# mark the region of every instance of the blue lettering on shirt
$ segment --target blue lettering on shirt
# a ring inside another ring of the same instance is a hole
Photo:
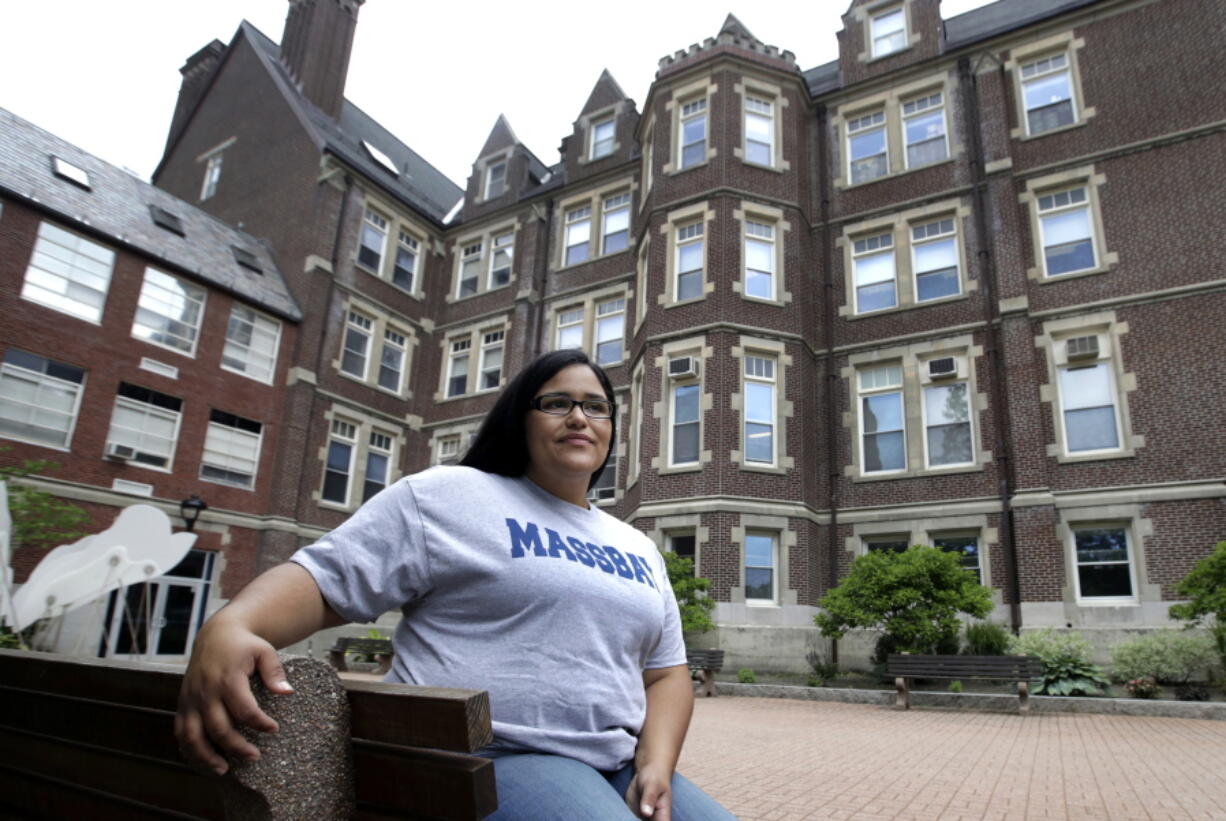
[[[541,535],[542,528],[532,522],[521,523],[516,519],[507,517],[504,521],[508,529],[511,559],[522,558],[530,554],[537,557],[560,558],[591,568],[595,567],[605,573],[634,581],[658,590],[651,565],[642,556],[607,545],[603,546],[585,542],[575,536],[564,536],[549,528],[543,528],[548,544],[547,550]]]
[[[656,588],[653,575],[650,568],[645,561],[635,554],[631,553],[626,553],[634,570],[635,579],[641,583],[645,583],[653,588]]]
[[[606,555],[610,557],[614,564],[618,574],[624,578],[634,578],[634,574],[626,560],[618,550],[612,546],[604,545],[603,549]]]
[[[557,558],[564,554],[569,561],[576,561],[575,557],[560,536],[554,530],[546,528],[546,532],[549,539],[549,544],[548,555]]]
[[[584,543],[580,540],[572,536],[567,539],[574,551],[578,561],[588,567],[595,567],[595,561],[587,551]]]
[[[510,532],[511,542],[511,558],[518,558],[524,556],[527,548],[531,547],[535,556],[545,556],[546,553],[541,541],[537,525],[529,522],[526,530],[522,528],[516,519],[506,517],[505,522]]]

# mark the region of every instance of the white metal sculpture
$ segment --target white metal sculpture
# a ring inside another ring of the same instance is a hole
[[[137,504],[124,509],[109,529],[51,550],[36,567],[20,590],[5,599],[10,602],[4,611],[11,630],[21,631],[39,619],[61,616],[69,611],[98,600],[102,596],[119,587],[148,581],[167,572],[182,560],[197,539],[195,533],[172,533],[170,521],[164,512],[150,505]],[[4,566],[8,567],[8,531],[3,532]],[[6,505],[0,512],[0,527],[9,521]]]
[[[15,620],[12,596],[12,572],[10,562],[10,536],[12,529],[12,521],[8,506],[7,484],[0,480],[0,603],[2,607],[0,614],[8,623],[11,630]]]

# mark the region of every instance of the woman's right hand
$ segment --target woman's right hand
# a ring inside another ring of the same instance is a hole
[[[289,695],[293,692],[273,645],[237,622],[227,618],[224,610],[207,622],[198,634],[179,695],[175,729],[181,755],[193,767],[220,775],[225,773],[229,766],[223,754],[252,761],[260,757],[259,749],[238,732],[237,725],[244,725],[262,732],[277,732],[277,723],[259,708],[250,687],[249,679],[257,670],[266,687],[273,693]]]

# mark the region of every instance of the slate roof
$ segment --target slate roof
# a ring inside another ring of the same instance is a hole
[[[0,108],[0,193],[51,213],[67,227],[78,229],[135,251],[173,270],[235,295],[245,301],[294,322],[302,320],[302,312],[290,293],[267,244],[158,188],[87,153],[6,110]],[[53,174],[53,155],[89,173],[89,190]],[[180,218],[183,236],[154,224],[150,210],[152,204]],[[235,247],[253,254],[263,273],[258,273],[236,262]]]

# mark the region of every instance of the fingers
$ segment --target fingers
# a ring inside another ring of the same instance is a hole
[[[228,769],[228,763],[213,747],[206,738],[199,713],[192,710],[180,710],[175,717],[175,732],[181,756],[188,765],[198,770],[223,775]]]
[[[270,646],[258,655],[256,661],[258,671],[264,684],[271,692],[279,694],[290,694],[294,692],[292,687],[288,682],[286,674],[274,649]]]
[[[670,784],[666,781],[649,776],[641,778],[636,774],[634,790],[638,793],[637,804],[630,804],[631,808],[638,817],[655,821],[670,821],[671,815],[671,793]],[[630,795],[629,790],[626,797],[629,803]]]
[[[250,727],[261,732],[277,732],[278,724],[260,708],[251,689],[247,676],[235,675],[221,691],[221,703],[213,702],[213,706],[217,707],[226,718],[226,724],[229,725],[232,718],[235,723]],[[210,737],[219,742],[219,738],[210,731]]]

